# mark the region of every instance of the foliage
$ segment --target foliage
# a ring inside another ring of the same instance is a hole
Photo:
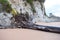
[[[33,0],[26,0],[31,6],[33,4]]]
[[[36,12],[33,4],[33,0],[26,0],[31,6],[33,13]]]
[[[11,14],[12,12],[13,16],[17,15],[17,11],[14,9],[12,9]]]
[[[0,3],[3,4],[8,3],[8,0],[0,0]]]
[[[2,4],[3,8],[3,10],[9,13],[11,12],[13,15],[13,16],[17,15],[17,11],[11,7],[11,5],[8,0],[0,0],[0,4]]]
[[[34,7],[32,7],[32,10],[35,14],[36,12],[36,11]]]
[[[40,2],[45,2],[45,0],[37,0]]]
[[[3,10],[9,13],[10,13],[12,9],[11,6],[11,4],[7,1],[9,0],[0,0],[0,4],[4,5],[3,6]]]

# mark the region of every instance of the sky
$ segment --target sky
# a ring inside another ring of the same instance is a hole
[[[44,4],[45,5],[45,9],[48,16],[50,14],[48,13],[53,13],[53,15],[58,16],[60,17],[60,0],[46,0]]]

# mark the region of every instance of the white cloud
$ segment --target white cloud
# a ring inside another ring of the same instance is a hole
[[[44,3],[46,10],[47,13],[51,13],[51,12],[55,15],[60,16],[60,0],[46,0],[45,5]]]
[[[54,13],[55,16],[59,16],[60,18],[60,12],[58,12]]]
[[[46,9],[47,7],[51,7],[58,4],[60,5],[60,0],[47,0],[45,1],[45,5]]]

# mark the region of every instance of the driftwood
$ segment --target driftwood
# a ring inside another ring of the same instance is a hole
[[[35,24],[30,21],[29,20],[26,15],[22,14],[18,15],[17,15],[13,18],[15,18],[15,24],[16,28],[25,28],[30,29],[39,30],[51,32],[60,33],[60,27],[47,26],[39,25]]]
[[[12,20],[12,25],[10,26],[5,27],[1,26],[0,25],[0,29],[7,29],[10,28],[8,29],[12,28],[10,29],[19,28],[30,29],[42,31],[51,32],[56,33],[60,33],[60,27],[47,26],[39,25],[35,24],[30,21],[29,22],[29,17],[28,16],[23,14],[18,14],[20,15],[17,15],[12,18],[16,19],[13,21]]]

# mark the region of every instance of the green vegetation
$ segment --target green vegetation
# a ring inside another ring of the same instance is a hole
[[[8,3],[8,0],[0,0],[0,3],[3,4]]]
[[[26,0],[31,6],[31,7],[34,14],[36,12],[33,4],[33,0]]]
[[[9,13],[10,13],[12,9],[11,6],[11,4],[7,1],[9,0],[0,0],[0,4],[2,4],[3,8],[3,10]]]
[[[11,12],[13,16],[16,16],[18,12],[14,9],[13,8]]]
[[[25,1],[25,6],[27,6],[27,3]]]
[[[43,10],[43,6],[42,2],[40,2],[41,8],[41,10]]]
[[[48,16],[46,13],[46,12],[44,7],[44,14],[47,18]]]
[[[47,18],[48,16],[45,11],[44,14]]]
[[[31,6],[33,4],[33,0],[26,0]]]
[[[2,7],[3,11],[6,11],[8,13],[12,13],[14,17],[16,14],[17,16],[17,11],[11,7],[11,5],[8,0],[0,0],[0,4],[2,4],[3,9]]]
[[[39,2],[43,2],[44,4],[45,0],[38,0]]]

